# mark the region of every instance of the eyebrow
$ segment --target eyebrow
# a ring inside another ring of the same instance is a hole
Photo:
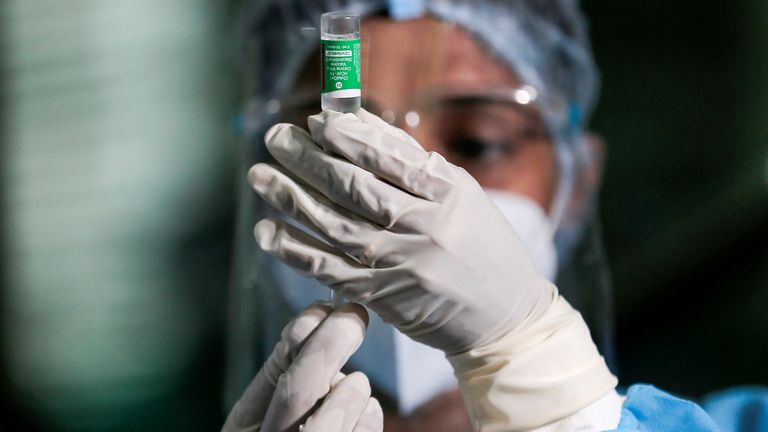
[[[486,94],[465,94],[463,95],[448,95],[441,97],[436,97],[432,100],[428,102],[429,104],[446,105],[451,105],[460,107],[485,104],[488,105],[500,105],[510,108],[523,115],[531,120],[539,122],[543,121],[541,114],[534,105],[524,105],[503,97]]]

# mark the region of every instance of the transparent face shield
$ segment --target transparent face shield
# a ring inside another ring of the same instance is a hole
[[[484,77],[482,70],[495,60],[456,25],[435,20],[398,27],[389,25],[383,17],[363,23],[363,108],[406,131],[428,150],[438,152],[451,162],[467,170],[484,187],[525,195],[538,203],[552,219],[552,227],[558,227],[551,205],[557,196],[561,163],[558,150],[539,111],[542,95],[534,88],[517,81],[505,65],[497,65]],[[252,233],[253,226],[260,218],[280,216],[244,185],[240,198],[235,259],[230,297],[230,325],[226,400],[229,407],[252,378],[279,338],[280,330],[301,307],[313,299],[328,300],[328,290],[317,283],[306,280],[257,248]],[[306,128],[306,117],[320,111],[320,99],[317,72],[319,57],[312,55],[297,76],[293,88],[280,98],[252,101],[246,123],[253,126],[245,138],[242,174],[255,162],[270,160],[263,143],[263,133],[275,122],[289,122]],[[596,261],[567,262],[560,275],[567,275],[560,290],[582,311],[600,346],[610,334],[610,304],[604,263],[601,257]],[[384,352],[393,350],[395,341],[372,326],[368,336]],[[398,44],[401,38],[413,46],[405,54],[386,49],[387,45]],[[594,257],[590,252],[600,241],[586,245],[585,256]],[[397,370],[391,373],[392,385],[397,385]],[[381,355],[371,351],[370,358]]]
[[[555,152],[535,104],[536,92],[532,87],[524,85],[519,87],[490,87],[483,89],[426,90],[415,96],[409,105],[404,107],[382,106],[372,99],[363,98],[361,107],[412,135],[425,149],[439,153],[450,162],[467,170],[483,187],[514,192],[530,196],[546,210],[550,207],[557,181],[557,172]],[[306,117],[317,112],[316,98],[312,95],[303,101],[294,97],[292,104],[284,105],[286,121],[306,127]]]

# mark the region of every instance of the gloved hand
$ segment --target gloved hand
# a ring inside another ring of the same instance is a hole
[[[249,172],[250,183],[263,198],[324,238],[329,246],[278,220],[263,220],[254,228],[261,248],[277,255],[305,275],[315,277],[352,301],[365,304],[409,337],[449,353],[458,353],[497,339],[532,313],[537,314],[552,302],[555,290],[537,275],[534,265],[515,233],[473,177],[438,154],[425,152],[409,135],[361,109],[358,116],[327,111],[308,119],[312,137],[297,126],[282,124],[274,126],[265,136],[268,150],[281,166],[257,164]]]
[[[305,432],[345,431],[350,432],[379,432],[383,430],[383,414],[377,400],[370,397],[371,390],[366,376],[358,371],[347,376],[340,373],[341,368],[362,343],[367,323],[367,313],[360,305],[346,304],[332,311],[329,305],[315,304],[305,310],[284,328],[281,339],[268,359],[229,414],[223,427],[222,432],[298,431],[300,424],[305,423],[301,429]],[[322,400],[322,404],[314,411],[315,404]]]
[[[264,199],[322,237],[324,242],[292,225],[273,219],[261,220],[254,229],[259,245],[303,274],[314,277],[351,300],[364,304],[411,338],[447,352],[477,430],[513,430],[539,426],[571,414],[608,392],[616,383],[600,357],[579,314],[560,297],[555,287],[537,274],[531,259],[510,225],[471,176],[436,153],[427,153],[412,137],[362,109],[353,115],[327,111],[309,118],[310,135],[298,127],[280,123],[266,133],[267,148],[280,165],[256,164],[249,172],[249,182]]]

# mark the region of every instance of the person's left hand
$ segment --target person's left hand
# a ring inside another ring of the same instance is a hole
[[[323,431],[344,432],[381,432],[383,428],[383,414],[378,401],[370,396],[371,390],[367,377],[359,371],[345,376],[339,371],[362,342],[367,324],[367,312],[359,305],[350,303],[333,310],[328,304],[315,304],[306,309],[284,328],[281,339],[268,359],[229,414],[223,427],[222,432],[292,431],[317,432]]]
[[[304,275],[314,277],[352,301],[362,303],[412,339],[444,351],[453,368],[475,430],[500,431],[532,429],[570,416],[613,390],[617,382],[600,355],[581,316],[559,294],[555,286],[538,273],[522,241],[476,180],[466,171],[433,152],[427,152],[410,136],[362,109],[352,115],[326,111],[309,119],[311,135],[294,125],[275,125],[266,135],[266,145],[278,164],[256,164],[249,172],[250,183],[263,198],[301,224],[302,228],[278,219],[263,219],[254,229],[258,245]]]
[[[451,355],[495,342],[525,320],[535,320],[558,297],[555,287],[539,275],[524,245],[476,180],[465,170],[452,164],[437,153],[425,151],[410,135],[362,109],[351,115],[327,110],[309,118],[311,135],[297,126],[280,123],[266,133],[266,147],[279,164],[255,164],[248,173],[251,186],[268,202],[325,240],[320,240],[303,229],[275,218],[260,220],[253,231],[261,248],[306,276],[313,277],[350,300],[365,305],[409,337]]]

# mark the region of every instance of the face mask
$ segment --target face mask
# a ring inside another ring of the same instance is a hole
[[[382,321],[373,313],[369,311],[370,319],[366,337],[362,345],[350,360],[349,365],[352,369],[364,372],[376,388],[397,402],[401,414],[406,415],[439,394],[456,386],[456,381],[451,367],[442,352],[413,341]],[[486,190],[487,195],[505,217],[529,251],[539,272],[549,280],[553,280],[557,267],[556,251],[552,240],[553,230],[546,214],[533,200],[522,195],[498,190]],[[329,300],[329,289],[316,281],[302,277],[278,261],[274,272],[282,294],[295,314],[317,299]]]
[[[530,254],[540,275],[553,282],[557,272],[557,252],[553,241],[554,229],[546,213],[536,202],[524,195],[510,192],[492,189],[485,189],[486,194],[497,207],[512,227]]]

